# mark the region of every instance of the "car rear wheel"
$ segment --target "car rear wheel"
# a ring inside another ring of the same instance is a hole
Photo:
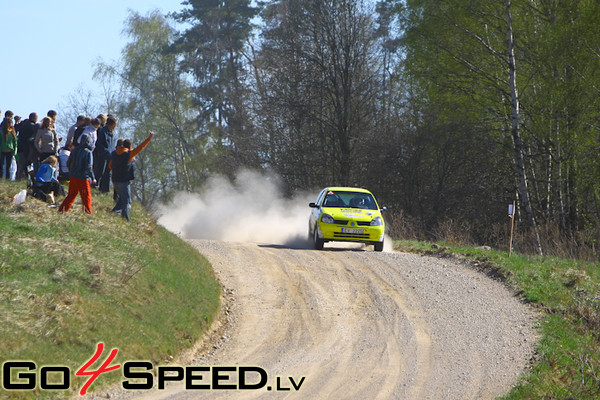
[[[324,246],[324,240],[319,238],[318,235],[318,230],[316,226],[315,227],[313,235],[313,240],[314,248],[317,250],[322,250]]]
[[[378,252],[382,252],[383,250],[384,244],[383,240],[382,242],[378,242],[374,244],[374,250]]]

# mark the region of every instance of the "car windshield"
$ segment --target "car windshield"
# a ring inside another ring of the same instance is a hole
[[[376,210],[377,206],[372,195],[368,193],[344,191],[329,191],[326,196],[323,202],[323,207],[344,208],[358,208],[363,209]]]

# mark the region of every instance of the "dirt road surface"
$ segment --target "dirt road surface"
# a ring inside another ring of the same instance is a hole
[[[173,383],[161,391],[111,394],[111,398],[163,399],[412,399],[450,400],[455,399],[493,399],[508,392],[526,367],[534,352],[536,314],[516,298],[500,283],[454,260],[391,252],[375,253],[370,249],[327,248],[321,251],[252,244],[243,244],[196,240],[190,242],[211,261],[225,292],[224,321],[196,353],[181,362],[189,365],[232,366],[258,366],[268,372],[268,384],[259,390],[231,391],[186,391],[182,383]],[[249,382],[258,382],[259,374],[247,376]],[[226,383],[237,383],[237,377],[233,374]],[[200,383],[210,383],[210,374]]]

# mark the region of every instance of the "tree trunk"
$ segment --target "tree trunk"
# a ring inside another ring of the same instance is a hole
[[[507,46],[509,65],[509,78],[511,97],[512,121],[511,131],[514,147],[514,159],[519,181],[519,191],[528,226],[532,230],[533,238],[533,243],[535,250],[539,256],[543,254],[540,242],[539,234],[531,206],[530,196],[528,186],[523,153],[523,144],[520,132],[520,119],[519,100],[516,79],[516,69],[514,49],[514,41],[511,11],[511,0],[504,0],[505,7],[507,28]]]

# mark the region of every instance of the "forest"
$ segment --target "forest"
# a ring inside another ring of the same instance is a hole
[[[103,89],[102,109],[119,116],[121,130],[139,142],[150,129],[160,132],[152,146],[138,156],[134,196],[148,208],[169,201],[176,192],[197,190],[213,173],[233,178],[243,168],[273,173],[282,181],[286,195],[333,185],[368,187],[389,210],[386,217],[392,237],[456,241],[507,248],[509,233],[508,205],[516,202],[514,249],[526,253],[597,259],[600,228],[600,114],[598,109],[600,92],[600,2],[591,0],[296,0],[186,0],[179,11],[173,15],[131,13],[123,26],[129,41],[117,63],[99,63],[94,76]],[[72,116],[96,106],[81,92],[69,99]]]

